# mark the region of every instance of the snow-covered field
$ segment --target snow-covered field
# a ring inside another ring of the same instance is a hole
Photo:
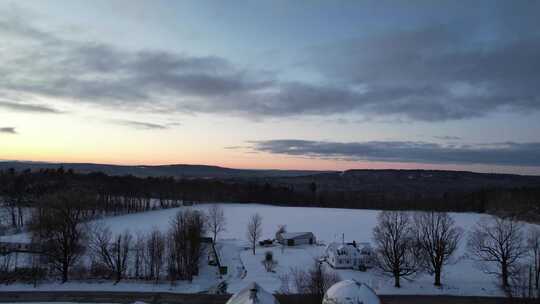
[[[225,278],[229,285],[228,292],[234,292],[245,286],[248,282],[255,281],[268,290],[275,291],[280,287],[279,276],[288,272],[291,267],[307,268],[311,266],[314,258],[322,256],[325,246],[312,246],[288,247],[282,251],[279,246],[268,248],[258,248],[255,257],[246,247],[246,226],[250,216],[257,212],[263,217],[263,238],[273,238],[278,225],[287,225],[288,231],[312,231],[320,242],[327,244],[333,241],[341,241],[343,233],[346,241],[366,242],[372,240],[372,230],[376,224],[378,211],[366,210],[289,207],[282,207],[254,204],[222,204],[227,221],[226,231],[221,234],[217,245],[221,253],[222,263],[228,266],[229,272]],[[419,275],[412,281],[403,280],[401,289],[393,288],[393,279],[380,275],[375,269],[364,272],[349,270],[337,270],[342,279],[354,278],[370,285],[380,294],[432,294],[498,296],[504,295],[497,286],[496,278],[481,271],[476,263],[466,257],[466,234],[457,255],[460,259],[456,264],[447,266],[442,277],[444,287],[440,289],[433,286],[433,278],[428,274]],[[63,287],[55,285],[54,289],[73,290],[79,288],[83,290],[138,290],[142,291],[159,290],[177,292],[196,292],[206,290],[219,281],[214,267],[204,266],[199,277],[191,284],[187,283],[176,286],[144,284],[126,282],[114,286],[105,284],[68,284]],[[108,226],[113,233],[120,233],[126,230],[133,232],[147,232],[154,228],[164,231],[168,229],[170,219],[179,209],[175,208],[101,219],[96,223]],[[452,215],[458,224],[467,232],[483,215],[468,213],[456,213]],[[266,250],[272,250],[278,263],[275,274],[266,272],[261,262]],[[32,288],[26,285],[16,284],[2,287],[2,289],[16,290]],[[2,238],[5,240],[16,240],[23,241],[28,237],[24,234]],[[210,205],[197,205],[191,208],[206,210]],[[50,289],[54,286],[42,285],[39,289]]]

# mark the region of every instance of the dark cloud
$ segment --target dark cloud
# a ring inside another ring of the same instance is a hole
[[[0,59],[0,94],[3,90],[25,94],[34,94],[130,110],[223,113],[253,118],[276,117],[296,115],[324,115],[358,113],[368,117],[388,116],[393,119],[400,119],[431,122],[479,117],[498,111],[510,111],[516,113],[527,113],[540,110],[540,34],[522,27],[537,28],[540,24],[536,15],[538,5],[531,2],[528,10],[526,5],[508,8],[508,16],[520,12],[520,18],[507,17],[505,11],[497,11],[507,23],[494,24],[480,20],[467,23],[463,26],[422,24],[408,30],[388,29],[373,35],[325,45],[311,47],[302,54],[303,61],[300,67],[322,78],[316,84],[300,81],[280,81],[280,76],[271,72],[246,69],[217,56],[200,57],[157,50],[149,51],[125,51],[107,44],[64,39],[57,34],[41,30],[10,16],[0,16],[0,35],[7,38]],[[478,29],[484,22],[492,27],[491,31],[483,32]]]
[[[28,104],[5,101],[0,100],[0,108],[8,109],[8,110],[21,112],[42,113],[57,114],[62,113],[62,112],[52,107],[46,106],[47,105]]]
[[[10,37],[11,41],[1,59],[0,74],[0,89],[23,94],[37,94],[104,105],[112,107],[136,108],[141,107],[152,110],[209,111],[212,107],[197,106],[202,99],[212,101],[209,103],[219,103],[218,98],[248,93],[267,87],[272,83],[263,72],[255,74],[233,66],[223,58],[215,57],[196,57],[160,51],[145,51],[137,52],[123,51],[106,44],[74,41],[61,39],[53,34],[16,22],[0,21],[0,35]]]
[[[299,140],[269,140],[265,141],[255,141],[251,142],[253,150],[275,154],[282,154],[294,156],[319,158],[336,159],[355,161],[359,160],[393,162],[407,162],[441,164],[477,164],[500,165],[529,166],[540,166],[540,143],[517,143],[511,142],[488,144],[466,145],[443,145],[434,143],[405,141],[378,141],[342,143],[334,142]]]
[[[0,133],[11,134],[17,134],[16,129],[13,127],[0,127]]]
[[[362,88],[362,92],[354,96],[353,108],[377,114],[386,115],[391,114],[404,116],[412,120],[432,121],[462,119],[483,116],[498,110],[518,112],[540,110],[540,61],[538,54],[540,50],[540,36],[536,33],[527,36],[521,35],[483,41],[471,40],[471,35],[458,34],[446,27],[439,26],[407,31],[400,31],[382,34],[368,38],[350,40],[337,44],[317,47],[310,50],[310,59],[304,64],[307,68],[315,70],[329,79],[336,79],[344,85]]]
[[[461,140],[462,138],[457,136],[453,136],[445,135],[443,136],[434,136],[435,139],[444,140],[452,140],[450,141],[457,140]]]
[[[108,120],[108,122],[133,128],[137,129],[150,130],[159,130],[168,129],[170,125],[164,124],[160,124],[144,122],[139,121],[127,120],[119,120],[113,119],[115,120]]]

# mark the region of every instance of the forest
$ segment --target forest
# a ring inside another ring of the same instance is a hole
[[[337,187],[316,175],[293,178],[193,178],[114,176],[98,172],[92,173],[79,173],[60,167],[56,169],[26,170],[18,171],[14,169],[0,170],[0,192],[2,211],[1,229],[14,229],[21,228],[27,220],[26,208],[38,207],[48,196],[67,191],[77,191],[93,197],[85,207],[85,213],[92,216],[103,215],[116,215],[202,202],[262,203],[271,205],[390,210],[421,210],[489,213],[506,212],[530,221],[537,221],[539,217],[540,185],[530,185],[514,187],[496,185],[462,189],[456,188],[437,191],[425,191],[426,185],[420,180],[412,187],[395,188],[394,184],[383,184],[377,187]]]

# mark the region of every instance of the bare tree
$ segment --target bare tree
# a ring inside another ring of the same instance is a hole
[[[313,297],[313,302],[321,303],[325,293],[330,287],[341,280],[337,273],[324,267],[324,264],[317,259],[315,259],[312,265],[307,271],[300,268],[291,268],[289,272],[279,277],[281,281],[281,285],[279,293],[286,294],[301,294]]]
[[[1,254],[0,257],[0,273],[8,273],[12,270],[13,266],[13,258],[14,254],[13,253],[10,253],[6,254]]]
[[[256,247],[257,241],[261,238],[262,234],[262,217],[257,213],[256,213],[251,216],[249,223],[248,221],[247,230],[247,238],[252,250],[254,256],[256,253]]]
[[[456,251],[462,235],[462,229],[455,226],[455,221],[448,213],[440,212],[417,212],[414,217],[416,235],[421,255],[424,268],[430,273],[435,275],[434,285],[441,286],[441,274],[444,266],[453,261],[452,257]]]
[[[282,234],[287,232],[287,228],[286,225],[278,225],[278,228],[275,234],[275,240],[279,242],[280,242],[282,238]],[[285,250],[286,245],[281,244],[280,249],[281,247],[281,254],[283,254]]]
[[[144,269],[144,265],[145,265],[144,261],[146,260],[145,241],[145,237],[142,233],[138,232],[136,236],[136,238],[133,250],[134,252],[133,264],[134,274],[135,278],[138,279],[142,277],[145,272]]]
[[[223,209],[220,205],[214,204],[208,210],[207,222],[208,230],[212,233],[213,237],[213,242],[215,243],[218,235],[222,232],[226,231],[226,220]]]
[[[47,197],[44,201],[44,208],[37,209],[34,215],[31,229],[33,236],[33,240],[37,241],[40,245],[43,253],[54,270],[60,272],[62,279],[62,283],[68,281],[69,272],[71,268],[83,254],[86,248],[86,243],[88,235],[86,230],[83,226],[83,214],[84,206],[90,205],[93,201],[92,197],[85,193],[78,191],[69,191],[60,193]]]
[[[30,191],[29,178],[28,174],[24,172],[18,174],[14,172],[9,174],[14,177],[2,188],[0,193],[4,202],[2,205],[8,209],[10,215],[12,228],[19,229],[23,227],[24,223],[24,210],[23,206],[30,201],[29,195]]]
[[[532,271],[532,275],[534,279],[534,286],[537,291],[539,289],[540,277],[540,228],[536,227],[532,227],[529,231],[527,239],[527,245],[531,261]]]
[[[373,229],[374,240],[376,244],[376,264],[381,271],[394,276],[395,287],[400,287],[400,277],[408,277],[417,273],[420,265],[419,252],[419,248],[415,239],[414,232],[412,228],[410,216],[406,212],[400,211],[382,211],[378,216],[378,225]]]
[[[115,277],[115,281],[116,283],[120,282],[123,278],[127,269],[127,264],[132,238],[131,234],[127,231],[112,238],[111,230],[107,227],[98,227],[94,232],[90,241],[90,245],[94,258],[110,272],[110,275]]]
[[[198,210],[182,210],[177,213],[175,217],[171,222],[168,236],[169,252],[169,277],[172,281],[177,279],[186,280],[192,280],[193,276],[198,274],[200,258],[202,254],[202,248],[201,237],[204,233],[204,217]]]
[[[264,266],[266,271],[269,272],[274,272],[274,270],[278,263],[274,258],[273,253],[272,251],[266,251],[265,254],[265,256],[262,262],[263,266]]]
[[[518,303],[520,303],[524,301],[528,303],[540,303],[537,301],[526,301],[523,299],[533,299],[538,298],[538,291],[534,287],[534,278],[533,267],[527,263],[518,263],[514,268],[512,272],[510,279],[511,284],[506,290],[509,296],[509,297],[513,297],[518,298],[522,301]]]
[[[146,261],[147,279],[152,280],[159,281],[162,270],[164,260],[165,244],[165,239],[162,233],[155,227],[148,237],[146,243],[146,251],[145,253]]]
[[[287,228],[286,225],[278,225],[278,228],[275,234],[275,239],[278,240],[280,239],[280,235],[287,232]]]
[[[321,262],[317,260],[315,260],[312,267],[308,272],[309,273],[308,282],[309,282],[308,287],[309,293],[315,296],[318,300],[318,302],[322,302],[324,295],[329,288],[336,283],[340,281],[340,279],[336,272],[326,270]]]
[[[488,273],[499,275],[502,285],[505,289],[509,287],[509,281],[513,271],[517,269],[519,261],[526,253],[526,248],[524,245],[522,224],[510,217],[486,217],[479,221],[473,231],[471,231],[468,242],[468,248],[471,254],[475,256],[479,261],[483,262],[484,270]],[[494,262],[498,266],[494,271],[490,265]]]

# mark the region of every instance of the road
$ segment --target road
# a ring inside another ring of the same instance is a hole
[[[91,303],[132,303],[136,301],[142,301],[148,303],[200,304],[224,304],[230,296],[199,294],[152,293],[146,292],[36,292],[4,292],[0,291],[0,302],[68,302]],[[483,297],[432,296],[393,296],[381,296],[382,304],[489,304],[540,303],[531,301],[515,300],[503,298]],[[308,301],[304,298],[294,296],[279,296],[278,298],[281,304],[320,304],[315,301]]]

